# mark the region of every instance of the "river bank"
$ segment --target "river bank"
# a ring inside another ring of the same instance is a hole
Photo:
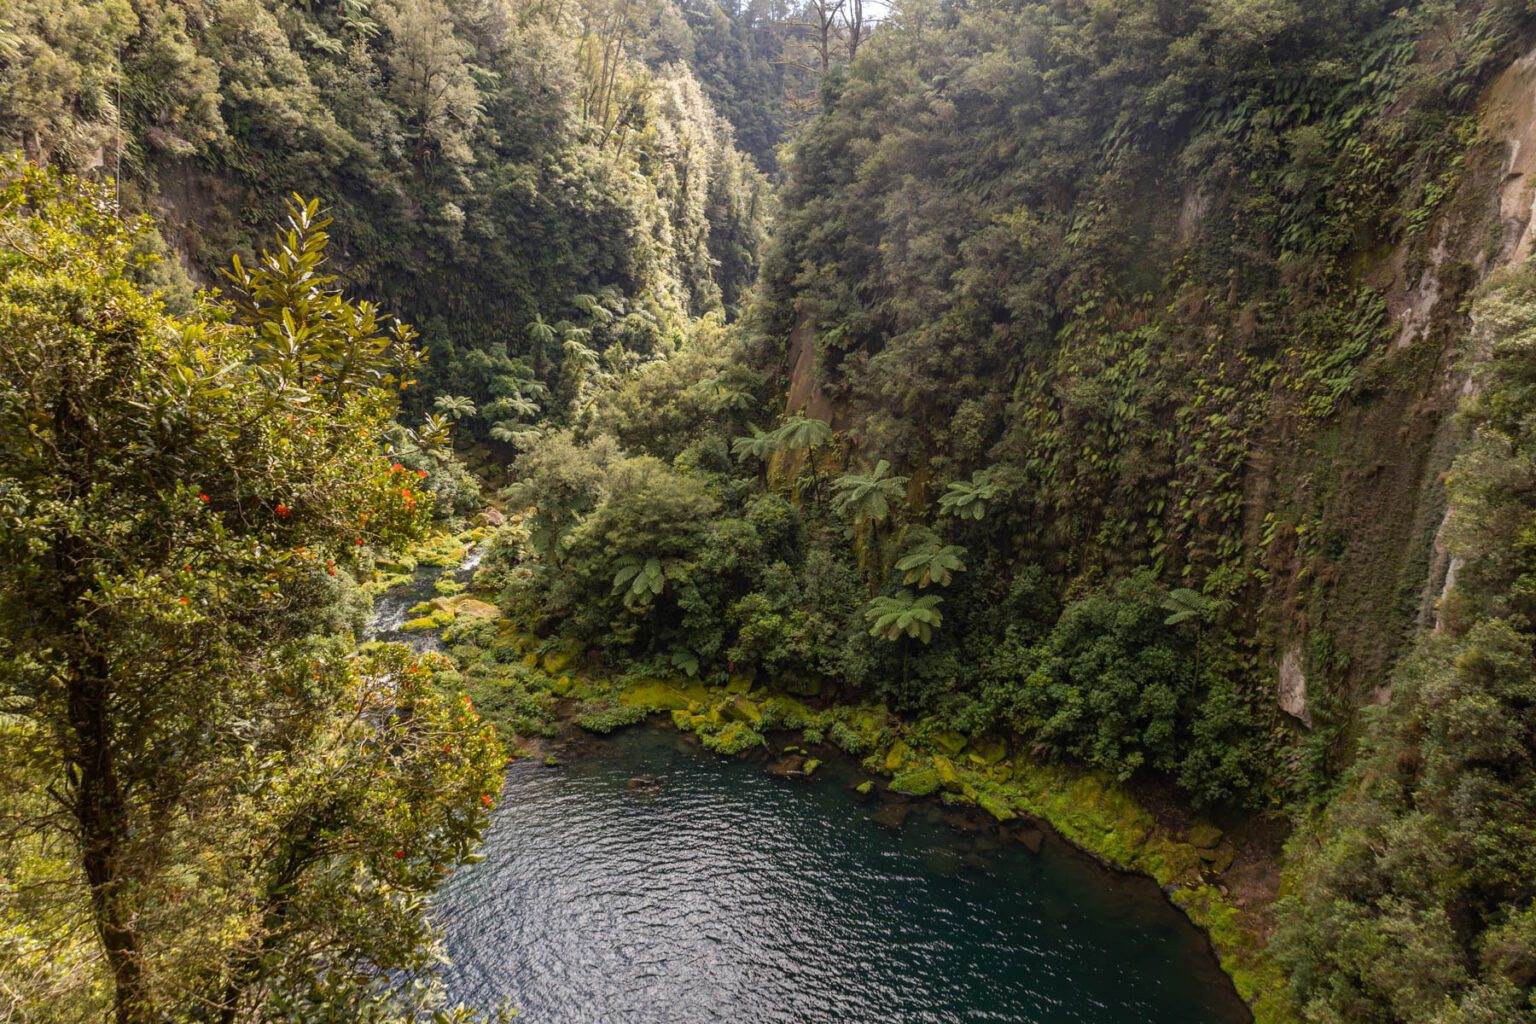
[[[905,721],[877,704],[849,705],[740,678],[716,688],[686,678],[610,677],[593,670],[576,648],[526,635],[484,601],[452,586],[407,610],[415,617],[399,624],[405,635],[437,638],[442,653],[434,671],[441,684],[461,689],[525,757],[557,759],[577,730],[600,735],[659,717],[722,756],[758,755],[769,770],[782,775],[812,775],[832,758],[849,757],[871,776],[860,796],[896,803],[931,800],[953,808],[971,808],[1002,826],[1046,827],[1111,869],[1148,876],[1208,936],[1221,964],[1258,1024],[1287,1024],[1295,1019],[1283,976],[1265,951],[1267,898],[1237,898],[1227,881],[1241,868],[1239,844],[1210,822],[1157,816],[1129,788],[1101,775],[1033,761],[998,736],[965,737],[932,720]],[[461,551],[486,534],[459,536]],[[414,587],[436,587],[436,580],[411,577]]]

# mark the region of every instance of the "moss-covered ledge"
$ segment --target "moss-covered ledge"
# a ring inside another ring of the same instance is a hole
[[[641,676],[614,678],[585,670],[579,648],[525,636],[506,620],[450,628],[444,637],[454,655],[499,666],[472,686],[477,704],[498,700],[497,688],[516,690],[517,701],[565,702],[567,718],[588,731],[606,733],[661,714],[680,730],[695,733],[706,748],[728,756],[768,747],[768,733],[785,730],[800,732],[806,749],[825,744],[857,758],[894,793],[977,806],[1002,822],[1024,816],[1046,822],[1066,840],[1114,869],[1150,876],[1210,939],[1222,965],[1259,1024],[1293,1024],[1297,1019],[1284,975],[1265,948],[1260,921],[1222,892],[1217,879],[1232,861],[1232,847],[1208,824],[1179,828],[1161,822],[1126,787],[1106,776],[1067,766],[1036,763],[1009,749],[1003,736],[966,737],[947,728],[937,719],[906,721],[877,704],[807,703],[812,697],[737,679],[720,688],[694,680]]]

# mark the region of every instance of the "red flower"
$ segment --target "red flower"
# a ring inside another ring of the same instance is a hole
[[[210,502],[210,496],[205,492],[201,492],[197,495],[197,499],[202,503],[206,504]]]
[[[397,474],[403,472],[404,468],[398,461],[391,464],[390,471],[393,474]]]
[[[402,849],[398,849],[394,851],[394,857],[397,859],[403,859],[405,855],[404,851]]]
[[[333,559],[328,559],[326,565],[328,574],[333,576],[336,575],[336,565]]]
[[[493,805],[492,797],[488,794],[482,794],[480,798],[482,805],[489,808]]]
[[[292,510],[290,506],[280,501],[275,507],[275,513],[280,518],[286,518],[290,515]]]
[[[188,606],[190,602],[188,597],[182,596],[178,598],[179,604],[183,606]]]
[[[357,537],[355,541],[356,546],[363,546],[364,542],[363,538]]]
[[[415,472],[418,477],[424,479],[429,475],[425,469],[419,469]]]

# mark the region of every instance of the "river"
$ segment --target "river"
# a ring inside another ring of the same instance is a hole
[[[451,962],[444,973],[450,996],[480,1009],[512,1004],[527,1024],[979,1024],[1247,1024],[1251,1019],[1201,934],[1147,879],[1111,872],[1051,835],[1033,853],[1017,834],[933,801],[860,803],[851,787],[865,777],[851,761],[828,763],[811,779],[775,778],[758,759],[721,759],[672,729],[649,725],[581,744],[556,768],[530,757],[513,764],[484,842],[484,861],[457,870],[437,896],[434,910]],[[426,570],[379,600],[374,635],[434,647],[432,635],[397,632],[406,607],[430,595],[439,570]]]

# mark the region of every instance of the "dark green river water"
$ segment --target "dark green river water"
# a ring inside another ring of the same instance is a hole
[[[997,829],[957,830],[953,813],[931,802],[914,803],[899,829],[875,822],[878,804],[860,805],[848,788],[859,779],[853,765],[827,765],[811,780],[775,778],[758,763],[717,758],[671,730],[642,727],[599,742],[553,770],[532,759],[513,765],[479,863],[456,872],[437,900],[437,917],[447,933],[450,994],[482,1009],[510,999],[528,1024],[918,1024],[922,1022],[1027,1022],[1042,1024],[1236,1024],[1250,1020],[1201,936],[1147,880],[1114,875],[1050,837],[1036,855]]]

